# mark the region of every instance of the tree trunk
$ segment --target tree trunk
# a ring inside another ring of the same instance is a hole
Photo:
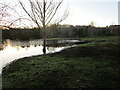
[[[43,45],[43,53],[46,54],[46,26],[45,21],[46,9],[45,11],[46,7],[46,3],[45,0],[43,0],[44,4],[43,2],[43,28],[44,32]]]
[[[44,33],[43,44],[43,53],[46,54],[46,28],[44,27],[43,31],[44,29]]]

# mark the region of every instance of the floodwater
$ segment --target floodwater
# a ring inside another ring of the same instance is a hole
[[[40,39],[27,41],[14,41],[7,39],[9,40],[4,41],[2,45],[2,48],[0,48],[1,49],[0,52],[0,73],[2,72],[2,68],[11,62],[15,60],[20,58],[32,56],[36,55],[40,55],[44,53],[42,52],[43,46],[43,40]],[[48,46],[46,47],[47,53],[53,53],[58,52],[66,48],[72,47],[73,46],[66,45],[64,46],[65,45],[60,46],[56,46],[57,44],[59,45],[65,43],[63,44],[68,43],[66,44],[70,43],[79,42],[79,40],[48,40],[47,43]]]

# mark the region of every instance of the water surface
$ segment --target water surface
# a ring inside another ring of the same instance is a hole
[[[0,52],[0,74],[1,72],[3,67],[7,65],[5,64],[8,64],[13,61],[20,58],[32,56],[36,55],[40,55],[44,53],[42,52],[43,46],[43,40],[39,39],[35,40],[25,41],[19,41],[5,40],[2,45],[2,49],[1,47],[2,50]],[[80,40],[48,40],[47,43],[48,46],[46,48],[47,51],[45,52],[49,53],[53,53],[58,52],[66,48],[72,47],[68,45],[63,46],[65,45],[60,45],[62,44],[78,42]],[[58,45],[60,46],[55,46]]]

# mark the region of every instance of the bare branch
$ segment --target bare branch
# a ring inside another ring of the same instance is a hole
[[[42,12],[42,8],[43,8],[40,2],[40,3],[37,1],[37,6],[36,9],[38,11],[38,13],[40,13],[41,14],[41,18],[43,18],[43,12]],[[37,9],[38,6],[38,9]],[[39,10],[38,10],[39,9]]]
[[[54,12],[51,17],[47,23],[48,24],[49,24],[51,20],[52,20],[56,13],[59,7],[62,3],[61,1],[57,6]]]
[[[16,24],[15,21],[17,22],[19,19],[18,19],[20,16],[16,10],[15,11],[15,6],[16,8],[17,4],[13,6],[13,5],[3,2],[1,3],[0,4],[0,26],[6,27],[8,27],[6,28],[11,27]]]
[[[54,3],[52,6],[51,4],[51,6],[47,12],[46,17],[46,23],[50,18],[51,16],[54,11],[55,7]]]
[[[66,9],[64,12],[64,14],[62,18],[59,18],[61,19],[57,21],[57,25],[58,24],[66,19],[69,15],[69,11]]]
[[[46,11],[49,9],[52,4],[53,0],[51,0],[47,8],[46,7]]]
[[[34,20],[35,20],[35,22],[40,29],[40,26],[37,20],[37,18],[35,14],[35,10],[33,9],[35,9],[33,3],[32,4],[31,0],[30,1],[31,7],[32,12]]]

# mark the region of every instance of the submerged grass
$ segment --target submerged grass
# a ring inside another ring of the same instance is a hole
[[[120,48],[117,39],[117,37],[113,39],[114,38],[109,37],[108,41],[103,43],[98,42],[90,44],[81,45],[70,49],[66,49],[60,52],[53,54],[30,57],[23,58],[13,62],[13,63],[4,68],[3,72],[3,89],[6,88],[120,88],[120,84],[119,86],[120,80],[120,70],[119,51]]]

